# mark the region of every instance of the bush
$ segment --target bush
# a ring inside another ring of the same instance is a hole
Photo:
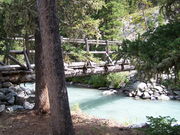
[[[145,133],[148,135],[180,135],[180,126],[175,125],[177,121],[176,119],[175,121],[175,119],[168,116],[164,117],[160,116],[156,118],[155,118],[151,116],[147,116],[148,121],[149,125],[149,128],[145,129]]]
[[[106,75],[92,75],[89,80],[88,83],[89,84],[96,88],[107,86],[108,86],[107,77]]]
[[[128,82],[128,76],[127,78],[128,73],[126,72],[124,73],[111,73],[107,76],[107,80],[109,84],[115,88],[118,88],[123,85],[123,84]]]

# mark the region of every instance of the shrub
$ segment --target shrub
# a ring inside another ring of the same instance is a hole
[[[168,116],[164,117],[160,116],[156,118],[155,118],[151,116],[147,116],[148,121],[149,125],[149,128],[145,129],[145,133],[148,135],[180,135],[180,126],[175,125],[177,121],[176,119],[175,121],[175,119]]]
[[[124,73],[111,73],[107,76],[107,80],[109,84],[113,86],[114,88],[118,88],[123,85],[123,84],[128,82],[128,76],[127,78],[128,73],[126,72]]]

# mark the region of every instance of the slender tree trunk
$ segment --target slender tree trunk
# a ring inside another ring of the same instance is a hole
[[[37,0],[38,12],[39,14],[40,30],[42,42],[43,50],[44,57],[45,77],[47,84],[49,95],[50,102],[51,120],[53,135],[74,135],[74,133],[70,112],[68,97],[65,82],[64,66],[63,61],[62,52],[60,44],[60,40],[58,23],[56,15],[56,1],[54,0]]]
[[[35,96],[36,94],[35,99],[35,110],[36,110],[38,114],[42,114],[49,113],[50,111],[49,99],[47,86],[45,80],[45,75],[43,70],[44,70],[43,66],[43,62],[44,58],[42,52],[42,45],[41,40],[40,31],[37,29],[35,33],[35,64],[36,80],[36,85],[35,87],[36,91]],[[38,25],[38,20],[37,23]]]

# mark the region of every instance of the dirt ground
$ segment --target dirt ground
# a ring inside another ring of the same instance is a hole
[[[25,112],[21,112],[11,113],[12,114],[6,113],[0,114],[0,135],[52,135],[49,120],[50,122],[49,116],[51,115],[45,115],[43,116],[37,115],[32,111],[23,111]],[[80,113],[72,113],[72,117],[76,135],[143,135],[143,133],[135,129],[133,129],[125,128],[112,121],[94,118],[85,115]]]

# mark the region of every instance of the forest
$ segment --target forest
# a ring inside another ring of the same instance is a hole
[[[180,0],[44,0],[0,0],[0,134],[5,135],[29,135],[33,134],[38,135],[46,134],[59,135],[134,135],[179,135],[180,131],[179,106],[180,94]],[[133,114],[141,115],[137,108],[128,110],[131,103],[136,106],[141,103],[144,109],[142,112],[145,118],[135,122],[129,118],[128,122],[113,116],[124,117],[124,111],[131,112],[127,117],[137,117]],[[145,113],[146,102],[148,102],[151,113]],[[111,104],[120,112],[117,114],[115,110],[107,111],[111,108]],[[126,105],[119,100],[127,99]],[[71,77],[67,77],[67,72],[72,72]],[[138,125],[140,121],[146,123],[141,126]],[[120,106],[127,106],[128,109],[124,108],[117,108]],[[83,63],[84,65],[74,65],[72,64]],[[101,108],[105,104],[107,110]],[[28,81],[21,82],[20,78]],[[84,93],[81,98],[79,93]],[[169,108],[168,111],[163,109],[165,108]],[[115,112],[110,115],[110,111]],[[75,90],[78,92],[72,94]],[[114,105],[117,100],[117,106]],[[151,107],[152,103],[155,108]],[[167,106],[163,105],[167,102]]]

